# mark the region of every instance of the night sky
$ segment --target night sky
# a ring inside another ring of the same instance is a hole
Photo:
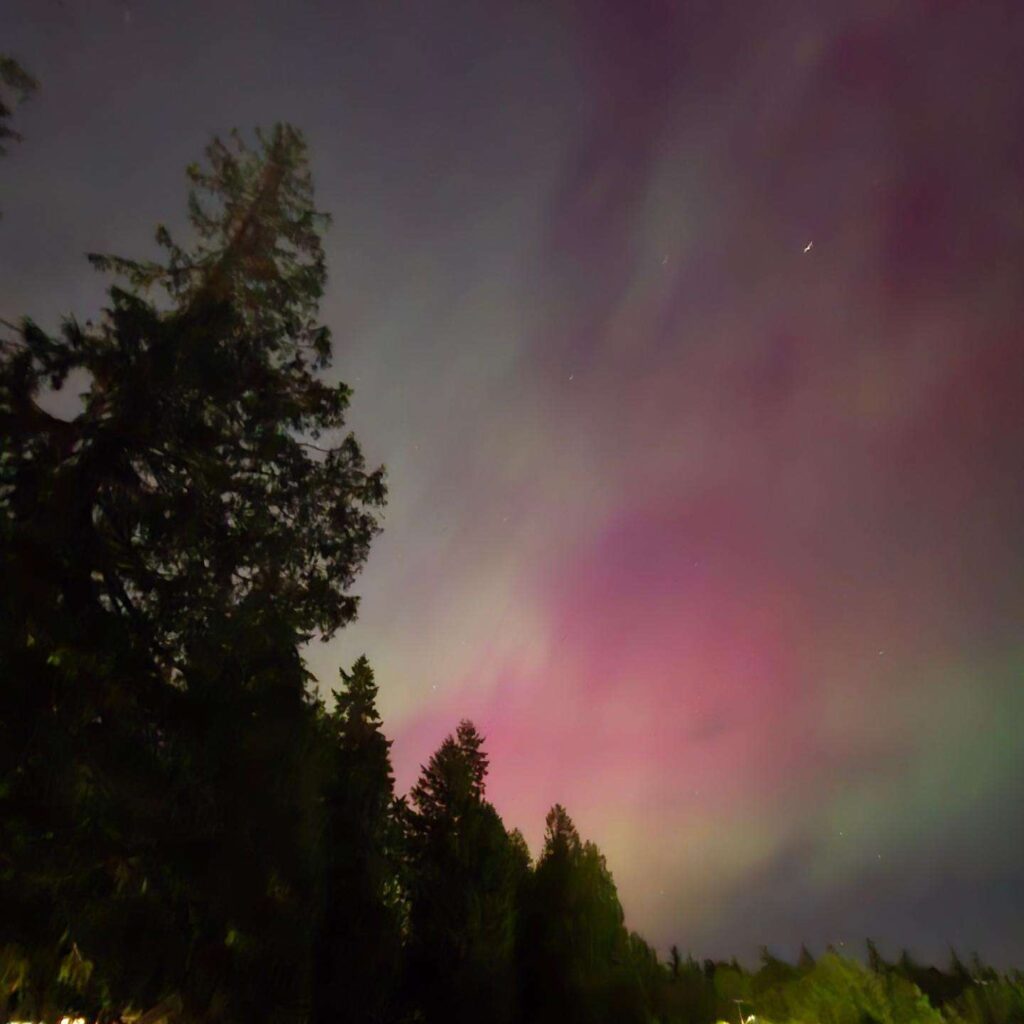
[[[715,957],[864,942],[944,960],[950,945],[1024,967],[1024,3],[1019,0],[594,0],[191,2],[7,0],[0,5],[0,48],[22,60],[43,86],[16,119],[27,139],[0,166],[0,317],[31,315],[45,325],[98,310],[105,281],[85,263],[86,250],[148,255],[156,222],[181,223],[186,167],[214,133],[287,119],[304,129],[311,144],[320,205],[333,214],[324,318],[336,332],[335,373],[356,388],[351,420],[371,461],[387,464],[391,495],[385,528],[359,581],[361,620],[308,656],[325,689],[363,651],[375,666],[401,789],[461,716],[473,717],[489,740],[492,801],[537,849],[546,809],[557,799],[607,855],[631,924],[658,945]]]

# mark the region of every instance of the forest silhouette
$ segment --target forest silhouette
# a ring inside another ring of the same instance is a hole
[[[257,1021],[536,1024],[749,1022],[1024,1022],[1024,977],[952,956],[946,969],[920,966],[908,954],[888,963],[870,943],[865,963],[827,950],[789,965],[765,951],[758,968],[658,953],[627,926],[611,873],[598,847],[581,837],[564,806],[552,807],[537,859],[487,800],[488,758],[481,733],[464,720],[430,758],[408,796],[397,795],[373,671],[365,657],[343,671],[330,700],[321,699],[301,654],[309,640],[334,636],[358,611],[351,588],[380,526],[386,491],[383,469],[369,468],[345,421],[350,389],[322,378],[331,358],[330,331],[316,320],[326,272],[305,144],[297,130],[281,124],[246,143],[239,135],[210,144],[204,164],[189,167],[192,241],[181,245],[159,226],[160,260],[89,257],[116,278],[98,324],[67,320],[56,336],[27,319],[6,330],[0,361],[0,603],[0,975],[4,1020]],[[0,70],[14,98],[0,107],[0,139],[15,140],[9,117],[35,83],[6,58]],[[45,399],[71,379],[87,381],[80,411],[66,419],[48,412]]]

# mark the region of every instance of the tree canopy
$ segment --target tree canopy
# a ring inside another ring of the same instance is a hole
[[[303,944],[298,911],[314,860],[302,838],[315,824],[294,794],[309,786],[315,710],[300,649],[315,633],[327,638],[356,615],[357,598],[349,591],[378,527],[385,494],[382,470],[368,470],[355,437],[343,431],[350,390],[321,376],[330,361],[330,334],[314,317],[326,275],[320,238],[327,219],[314,209],[305,144],[297,130],[281,125],[247,145],[239,136],[210,145],[206,167],[190,167],[193,243],[186,249],[158,228],[163,262],[94,256],[94,264],[121,276],[97,325],[68,320],[54,337],[28,319],[4,339],[0,363],[0,573],[9,583],[0,599],[0,673],[8,682],[0,696],[0,882],[6,914],[3,941],[28,942],[44,974],[53,955],[77,977],[142,1005],[188,984],[194,1011],[222,1016],[249,971],[301,1003],[293,961]],[[64,420],[47,411],[43,396],[63,387],[72,373],[86,382],[80,412]],[[267,959],[277,940],[280,970],[266,970]]]

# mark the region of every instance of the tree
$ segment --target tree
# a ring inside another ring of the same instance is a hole
[[[455,734],[447,737],[425,767],[410,796],[417,813],[412,819],[414,830],[424,833],[446,827],[454,822],[470,808],[483,800],[488,761],[482,750],[482,739],[471,722],[463,720],[459,725]]]
[[[673,944],[670,951],[670,957],[669,966],[670,974],[673,979],[678,979],[680,972],[682,962],[678,946]]]
[[[7,142],[23,141],[21,134],[9,125],[16,107],[29,98],[38,88],[38,83],[18,62],[9,56],[0,54],[0,156],[7,155]]]
[[[447,737],[429,761],[410,795],[411,803],[407,817],[407,843],[409,866],[410,927],[408,960],[410,995],[428,1022],[511,1021],[514,1010],[513,962],[517,903],[530,862],[521,837],[510,837],[493,807],[484,798],[487,761],[482,749],[483,739],[471,723],[463,721],[454,735]]]
[[[186,1012],[221,1018],[250,998],[303,1002],[301,909],[311,887],[312,809],[295,796],[311,789],[308,749],[315,743],[315,713],[299,646],[318,632],[327,638],[357,613],[350,587],[369,550],[385,495],[382,471],[368,472],[356,440],[343,432],[349,389],[321,379],[330,359],[330,335],[314,318],[326,275],[320,237],[326,219],[314,209],[304,140],[294,129],[279,125],[249,148],[239,137],[210,145],[206,169],[192,166],[189,208],[196,243],[184,249],[159,227],[163,262],[92,257],[96,266],[122,274],[99,325],[69,321],[54,338],[27,319],[0,349],[0,573],[6,582],[0,602],[0,899],[5,908],[0,941],[23,950],[28,967],[23,995],[72,954],[93,967],[65,973],[106,1006],[146,1005],[182,988]],[[82,410],[70,420],[54,417],[39,402],[45,389],[60,389],[73,370],[87,379]]]
[[[760,954],[761,966],[751,980],[751,990],[752,996],[756,1002],[761,993],[769,989],[783,986],[799,977],[799,971],[791,965],[773,955],[767,947],[763,947]]]
[[[389,740],[384,737],[376,704],[377,688],[369,662],[362,656],[348,673],[341,669],[341,688],[333,692],[334,710],[322,719],[327,736],[328,779],[324,795],[323,880],[319,898],[319,920],[314,946],[313,1021],[379,1022],[395,1018],[401,956],[401,893],[398,886],[400,839],[395,809]]]
[[[915,985],[895,975],[881,976],[855,961],[827,952],[819,958],[812,969],[787,983],[761,993],[758,998],[757,1015],[769,1020],[828,1021],[838,1024],[862,1024],[873,1021],[877,1024],[940,1024],[942,1018]]]
[[[807,947],[806,944],[802,944],[798,958],[797,966],[800,971],[805,972],[812,970],[815,965],[815,959],[813,955]]]
[[[0,53],[0,155],[6,155],[5,141],[21,141],[21,135],[10,126],[10,121],[15,109],[38,89],[38,82],[12,57]]]
[[[685,1022],[689,1024],[709,1024],[716,1020],[716,999],[713,984],[705,975],[703,968],[691,955],[684,961],[680,960],[678,950],[674,947],[666,977],[659,992],[654,993],[653,1017],[664,1022]]]
[[[530,1022],[578,1021],[584,1024],[605,1020],[643,1019],[644,998],[615,885],[602,854],[592,842],[583,843],[565,808],[556,804],[547,815],[544,847],[532,877],[524,911],[519,943],[520,975],[524,1019]]]

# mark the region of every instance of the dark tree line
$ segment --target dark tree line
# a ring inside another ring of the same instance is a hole
[[[344,422],[350,391],[323,378],[331,356],[330,333],[315,317],[325,280],[321,233],[302,137],[280,125],[248,146],[238,137],[210,146],[205,165],[190,167],[192,242],[184,247],[158,228],[159,258],[142,262],[94,255],[95,266],[117,275],[99,323],[67,321],[55,336],[26,319],[4,337],[0,354],[0,892],[0,1013],[10,1018],[56,1020],[67,1013],[102,1020],[237,1022],[269,1019],[350,1024],[614,1024],[732,1020],[741,1007],[773,1020],[886,1021],[920,1020],[1024,1021],[1021,980],[957,962],[947,971],[884,961],[872,947],[868,968],[829,953],[791,966],[766,955],[759,970],[659,955],[626,927],[614,883],[600,850],[581,838],[564,807],[553,807],[537,861],[486,799],[488,760],[480,733],[467,721],[440,745],[407,798],[397,798],[370,665],[360,658],[327,703],[317,697],[300,651],[312,637],[330,637],[356,614],[351,588],[377,530],[385,498],[383,471],[369,469]],[[79,406],[62,418],[47,410],[70,379],[86,382]],[[2,82],[23,94],[32,82],[15,64],[3,62]],[[10,105],[2,105],[0,138],[10,138]]]

